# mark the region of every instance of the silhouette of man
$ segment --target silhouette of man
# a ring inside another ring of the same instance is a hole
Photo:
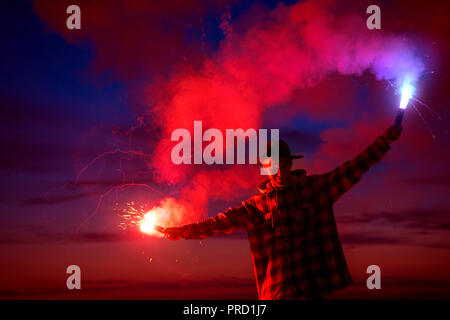
[[[196,223],[162,229],[166,237],[172,240],[185,239],[200,239],[212,236],[220,232],[228,234],[239,229],[247,232],[250,245],[259,299],[296,299],[301,298],[318,299],[334,290],[351,285],[352,281],[338,235],[333,210],[333,204],[360,179],[365,172],[379,161],[390,148],[390,144],[398,139],[403,127],[394,125],[389,128],[367,148],[352,160],[327,173],[319,175],[307,175],[303,169],[291,171],[292,160],[303,156],[292,156],[288,146],[283,140],[279,141],[279,170],[258,186],[260,193],[243,202],[241,206],[228,209],[215,216]]]

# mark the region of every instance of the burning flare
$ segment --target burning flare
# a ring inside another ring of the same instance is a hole
[[[407,83],[405,83],[402,88],[401,90],[401,94],[400,109],[406,109],[407,106],[409,101],[412,97],[414,92],[414,88],[411,84]]]
[[[123,230],[137,229],[144,234],[157,237],[164,237],[164,231],[167,226],[179,225],[185,223],[185,221],[192,220],[188,215],[189,212],[184,203],[170,197],[167,197],[159,201],[157,205],[150,203],[141,204],[131,201],[126,203],[127,206],[116,209],[119,211],[118,215],[122,218],[120,223],[117,226]]]
[[[401,99],[398,112],[397,113],[395,121],[395,125],[400,126],[404,115],[405,110],[410,100],[413,96],[414,92],[415,89],[413,85],[407,82],[405,82],[402,87],[401,90]]]
[[[145,214],[143,219],[140,224],[140,228],[141,232],[149,234],[151,234],[155,232],[155,228],[154,230],[155,225],[156,217],[154,213],[151,210]]]

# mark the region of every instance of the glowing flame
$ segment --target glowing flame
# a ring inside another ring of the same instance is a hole
[[[402,88],[401,90],[401,94],[400,109],[406,109],[407,106],[409,101],[412,97],[414,92],[414,88],[411,84],[407,83],[405,83]]]
[[[141,232],[149,234],[153,233],[156,231],[154,229],[156,218],[155,214],[151,211],[150,211],[145,214],[143,219],[140,224],[140,228]]]
[[[117,226],[123,230],[138,229],[145,234],[154,237],[164,237],[163,229],[166,227],[181,225],[185,220],[189,220],[188,215],[188,211],[184,204],[179,202],[175,198],[167,197],[160,201],[156,206],[151,203],[146,203],[142,204],[133,202],[135,201],[126,202],[126,206],[116,203],[118,214],[121,218],[120,222]],[[190,220],[194,220],[191,217]]]

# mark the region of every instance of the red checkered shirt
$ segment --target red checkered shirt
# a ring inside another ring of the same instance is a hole
[[[229,209],[215,216],[196,223],[181,226],[185,239],[199,239],[212,236],[220,232],[228,234],[240,229],[247,232],[251,250],[259,299],[292,299],[319,296],[352,284],[352,280],[338,235],[332,206],[347,190],[361,179],[363,173],[379,161],[390,148],[389,144],[382,137],[378,137],[370,146],[352,160],[347,162],[328,173],[320,175],[306,175],[304,169],[291,172],[296,176],[295,182],[284,188],[273,188],[268,180],[259,186],[261,193],[243,202],[240,207]]]

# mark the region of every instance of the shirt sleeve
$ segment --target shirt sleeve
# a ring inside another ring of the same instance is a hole
[[[327,194],[328,199],[332,202],[336,201],[355,184],[361,179],[362,175],[370,169],[374,165],[382,159],[382,158],[390,148],[390,145],[380,136],[370,145],[353,159],[343,164],[330,172],[319,176],[319,182],[321,186]]]
[[[249,212],[251,204],[250,200],[248,200],[243,202],[241,206],[233,208],[230,208],[214,216],[195,223],[183,225],[181,226],[184,239],[200,239],[213,236],[220,232],[227,234],[233,233],[238,230],[246,230],[249,222]]]

